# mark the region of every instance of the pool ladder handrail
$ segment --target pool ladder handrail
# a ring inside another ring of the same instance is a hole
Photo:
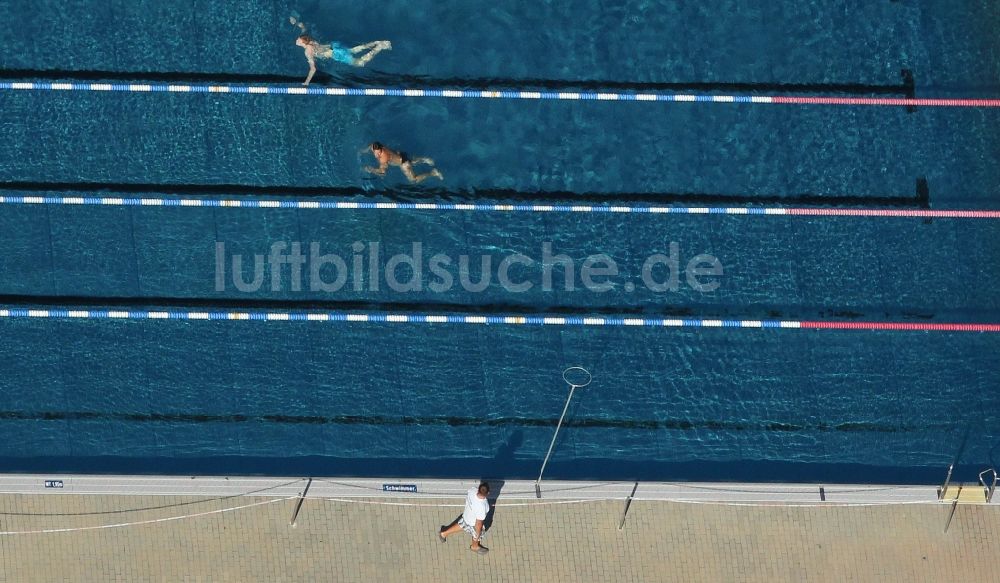
[[[938,492],[938,499],[942,500],[950,484],[955,463],[953,462],[949,467],[946,478],[942,486]]]
[[[983,486],[986,499],[986,503],[990,503],[998,482],[998,474],[995,468],[989,468],[980,472],[979,477],[980,484]],[[985,476],[990,473],[994,475],[991,483],[987,484]]]

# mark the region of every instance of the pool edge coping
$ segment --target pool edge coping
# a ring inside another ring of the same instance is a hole
[[[199,497],[300,497],[309,485],[306,497],[310,499],[383,499],[396,502],[428,503],[433,500],[460,499],[480,480],[394,478],[257,477],[239,476],[170,476],[47,474],[2,474],[0,478],[0,495],[194,496]],[[951,502],[939,500],[939,487],[927,485],[831,484],[710,482],[596,481],[543,480],[537,493],[534,481],[489,479],[494,488],[490,496],[505,500],[565,502],[574,501],[649,501],[743,505],[822,506],[910,504],[939,504]]]

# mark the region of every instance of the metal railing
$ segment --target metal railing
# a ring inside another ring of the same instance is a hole
[[[950,484],[955,463],[951,463],[949,467],[945,480],[938,493],[938,499],[942,500]]]
[[[979,473],[979,480],[985,491],[986,502],[990,503],[998,482],[998,474],[995,468],[989,468]],[[991,472],[993,476],[992,482],[988,485],[985,478],[985,476]]]

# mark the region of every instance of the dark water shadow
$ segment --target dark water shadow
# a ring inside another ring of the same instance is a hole
[[[804,192],[783,194],[755,194],[692,192],[613,192],[533,191],[493,188],[453,188],[400,185],[379,189],[376,197],[363,193],[364,188],[357,186],[284,185],[97,182],[0,181],[0,190],[15,192],[51,192],[67,195],[71,193],[84,194],[161,194],[171,196],[277,197],[336,198],[348,202],[413,202],[519,204],[642,204],[732,206],[754,206],[765,205],[819,207],[877,207],[930,208],[930,195],[927,179],[919,176],[914,183],[913,194],[865,194]]]

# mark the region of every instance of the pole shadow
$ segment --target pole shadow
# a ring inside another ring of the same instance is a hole
[[[507,440],[497,451],[491,464],[491,468],[506,468],[513,467],[515,461],[514,457],[517,450],[524,444],[524,434],[522,430],[517,430],[509,435]],[[488,483],[490,487],[488,498],[490,509],[484,522],[484,533],[489,531],[494,523],[496,515],[497,502],[506,483],[505,479],[487,475],[480,479]]]

